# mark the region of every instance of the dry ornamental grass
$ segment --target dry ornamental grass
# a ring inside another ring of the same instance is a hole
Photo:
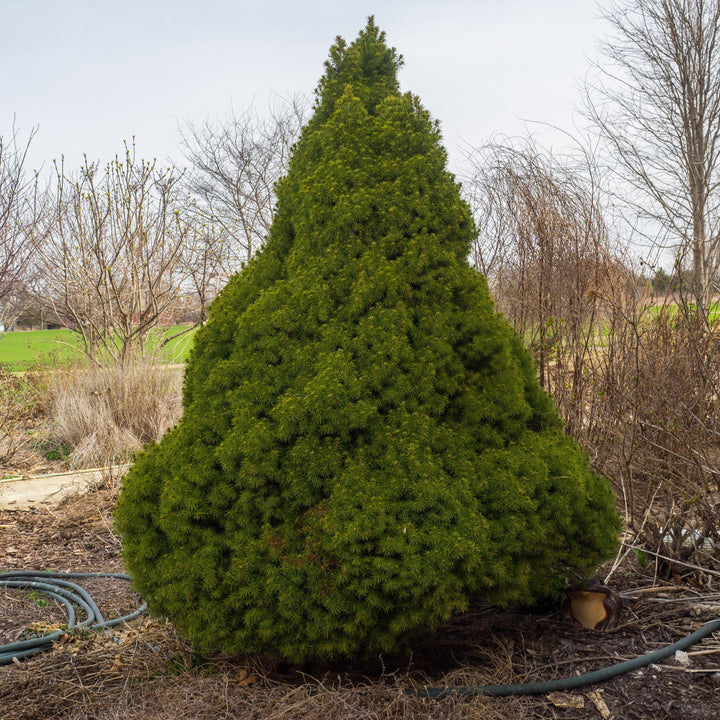
[[[54,443],[71,449],[68,461],[72,467],[93,467],[125,461],[145,443],[159,440],[168,428],[177,423],[181,410],[181,368],[157,366],[144,359],[120,365],[106,367],[92,366],[60,373],[52,381],[48,390],[48,413],[52,419],[50,434]]]

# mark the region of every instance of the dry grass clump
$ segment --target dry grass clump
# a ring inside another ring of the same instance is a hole
[[[159,440],[167,429],[176,423],[182,410],[181,401],[182,372],[181,368],[158,366],[143,358],[134,361],[105,367],[95,366],[73,368],[59,372],[50,379],[47,394],[47,411],[51,424],[49,432],[50,441],[59,447],[71,449],[68,460],[73,467],[91,467],[125,461],[146,442]]]
[[[37,413],[38,399],[38,392],[36,388],[26,377],[13,373],[0,364],[0,470],[4,467],[23,465],[26,459],[28,444],[27,428]]]

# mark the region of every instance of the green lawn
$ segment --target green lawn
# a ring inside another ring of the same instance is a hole
[[[659,304],[650,306],[650,310],[653,315],[657,315],[663,312],[667,312],[671,317],[677,315],[679,308],[677,302],[669,302],[666,304]],[[711,303],[708,307],[708,319],[711,325],[720,323],[720,303]],[[691,312],[695,311],[697,305],[689,304],[688,307]]]
[[[10,332],[0,335],[0,363],[15,371],[61,367],[84,360],[81,341],[78,335],[69,329],[36,331]],[[158,354],[157,360],[161,363],[181,363],[186,360],[192,344],[194,330],[172,341]],[[157,347],[159,338],[173,335],[184,328],[178,326],[163,330],[162,335],[149,339],[149,348]]]

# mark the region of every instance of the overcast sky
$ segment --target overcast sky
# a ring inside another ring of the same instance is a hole
[[[0,26],[4,28],[0,52],[0,135],[9,135],[14,119],[22,138],[34,127],[40,128],[32,145],[31,162],[34,168],[64,154],[69,167],[80,166],[83,154],[105,161],[122,152],[122,141],[135,137],[140,156],[183,162],[178,146],[178,125],[213,118],[254,105],[263,110],[273,93],[287,98],[297,93],[311,94],[323,71],[323,63],[337,34],[351,42],[371,14],[406,61],[400,76],[401,88],[416,93],[433,116],[441,122],[445,143],[454,158],[463,142],[476,146],[495,134],[518,135],[530,127],[546,144],[558,142],[539,125],[524,125],[524,121],[546,122],[572,131],[574,108],[580,104],[579,86],[596,51],[597,39],[607,31],[593,0],[390,0],[379,2],[347,0],[0,0]]]

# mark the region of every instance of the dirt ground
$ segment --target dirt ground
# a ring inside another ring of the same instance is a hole
[[[637,599],[626,598],[620,626],[610,632],[590,631],[563,621],[554,608],[543,614],[502,611],[480,606],[449,620],[438,632],[419,637],[405,655],[371,660],[292,667],[254,656],[200,656],[162,620],[145,618],[109,634],[87,632],[67,639],[52,650],[25,661],[0,667],[0,716],[5,720],[44,718],[159,720],[239,718],[275,719],[440,718],[484,718],[504,720],[523,718],[556,718],[562,720],[591,718],[716,720],[720,711],[720,632],[689,649],[689,664],[684,665],[673,658],[592,687],[581,688],[559,696],[422,699],[406,693],[417,687],[535,681],[575,675],[611,665],[674,642],[720,614],[720,589],[689,577],[653,578],[647,569],[629,567],[612,579],[615,589]],[[0,510],[0,570],[29,569],[63,571],[123,571],[120,544],[112,529],[113,491],[102,489],[65,499],[58,507]],[[13,642],[34,623],[64,623],[63,610],[35,595],[12,590],[0,590],[0,645]],[[125,581],[97,579],[83,583],[108,618],[130,612],[141,602]]]

